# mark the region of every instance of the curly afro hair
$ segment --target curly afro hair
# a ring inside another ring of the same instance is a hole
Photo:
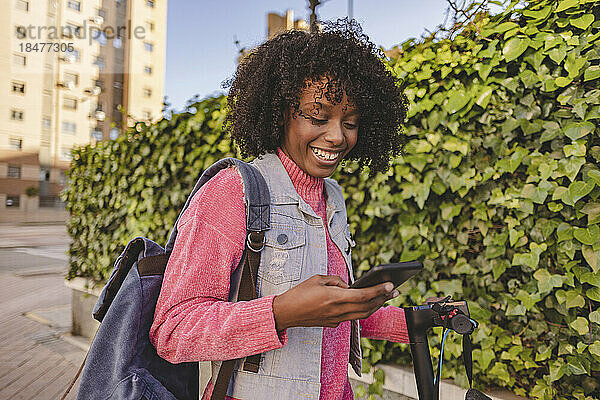
[[[355,20],[341,19],[326,24],[322,30],[310,33],[296,30],[285,32],[267,41],[255,49],[241,61],[233,78],[224,84],[224,88],[230,86],[226,125],[243,157],[258,156],[262,154],[275,152],[282,142],[284,131],[284,113],[287,109],[299,114],[299,98],[308,81],[319,82],[324,76],[329,79],[323,95],[335,104],[344,96],[340,92],[340,86],[360,113],[358,139],[356,145],[345,159],[357,161],[361,168],[369,166],[372,174],[389,168],[390,159],[399,154],[405,141],[400,129],[407,113],[407,100],[403,93],[400,82],[382,63],[384,56],[362,31],[360,25]]]

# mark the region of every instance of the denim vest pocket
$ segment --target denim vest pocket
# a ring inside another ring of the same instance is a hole
[[[261,255],[261,264],[258,273],[259,277],[273,284],[280,284],[301,279],[302,261],[304,256],[306,232],[302,221],[286,216],[279,214],[272,214],[271,229],[266,232],[265,237],[265,246]]]

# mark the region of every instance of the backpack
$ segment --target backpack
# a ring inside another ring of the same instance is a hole
[[[64,396],[69,392],[81,372],[81,378],[77,400],[136,399],[197,400],[199,396],[199,374],[197,361],[173,364],[159,357],[149,338],[149,333],[167,262],[173,249],[177,233],[177,221],[172,230],[165,248],[146,238],[138,237],[130,241],[116,261],[109,280],[103,289],[92,314],[101,323],[82,366]],[[231,166],[237,167],[243,179],[245,191],[247,238],[241,262],[231,277],[229,301],[250,300],[256,297],[256,276],[260,259],[260,252],[264,246],[264,231],[269,229],[270,215],[270,194],[264,178],[256,167],[236,159],[226,158],[215,163],[204,172],[196,184],[177,220],[183,215],[195,193],[211,178],[224,168]],[[224,399],[236,360],[223,362],[213,391],[212,399]],[[258,372],[260,354],[245,358],[244,370]]]

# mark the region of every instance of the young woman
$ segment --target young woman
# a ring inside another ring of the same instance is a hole
[[[172,362],[234,359],[262,353],[259,373],[235,370],[229,395],[236,399],[353,399],[348,377],[348,362],[360,374],[360,352],[359,329],[364,337],[402,342],[408,341],[403,310],[397,307],[380,307],[398,294],[390,283],[363,289],[348,289],[348,283],[352,278],[351,247],[355,245],[350,235],[342,190],[330,177],[342,159],[355,160],[375,172],[387,170],[391,158],[401,149],[400,125],[406,115],[406,102],[396,78],[384,67],[379,50],[362,33],[357,23],[341,20],[316,33],[290,31],[265,42],[240,62],[229,93],[229,130],[244,156],[258,157],[252,162],[263,174],[271,192],[271,229],[266,232],[266,245],[262,252],[258,280],[259,299],[235,303],[228,302],[230,275],[239,264],[243,252],[246,231],[242,179],[234,168],[222,170],[196,194],[189,208],[178,223],[178,236],[168,264],[150,335],[159,355]],[[204,392],[204,399],[209,399],[213,388],[211,381]]]

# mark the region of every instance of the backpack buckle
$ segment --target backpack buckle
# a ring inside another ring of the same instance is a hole
[[[263,232],[250,232],[247,237],[247,247],[252,251],[256,253],[260,253],[263,249],[265,245],[266,241],[266,237]],[[259,249],[252,247],[257,245],[260,244],[260,248],[257,248]],[[250,237],[254,234],[256,236],[252,237]]]

